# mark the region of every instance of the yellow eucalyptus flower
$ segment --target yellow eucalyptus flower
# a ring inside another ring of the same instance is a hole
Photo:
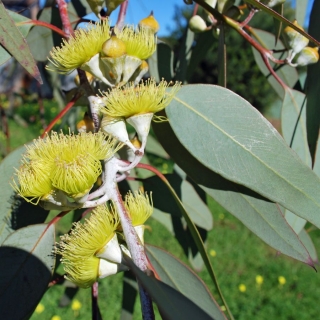
[[[66,273],[65,278],[70,281],[74,283],[78,286],[82,288],[88,288],[92,286],[94,282],[98,279],[99,275],[99,269],[100,259],[92,255],[91,257],[84,259],[76,261],[70,261],[66,259],[61,259],[64,266],[64,269]]]
[[[32,145],[27,146],[27,148],[22,165],[16,173],[17,181],[14,180],[12,186],[22,197],[32,198],[26,200],[36,204],[44,197],[53,191],[54,188],[61,190],[70,196],[75,198],[80,197],[89,192],[92,186],[96,181],[102,170],[100,160],[109,159],[121,146],[114,138],[108,138],[103,132],[93,133],[88,133],[84,132],[77,135],[72,134],[66,135],[54,132],[43,139],[34,140]]]
[[[108,20],[104,20],[100,23],[90,24],[89,23],[87,29],[80,29],[76,30],[73,37],[68,40],[64,40],[60,47],[56,47],[51,50],[49,60],[53,65],[45,67],[51,71],[55,71],[63,74],[68,73],[77,68],[80,68],[83,64],[87,62],[94,56],[101,51],[102,44],[110,37],[109,32],[110,28],[109,27]]]
[[[130,192],[126,195],[125,200],[125,206],[130,215],[130,216],[132,220],[132,225],[136,227],[136,226],[143,225],[148,218],[150,217],[153,211],[153,205],[151,195],[150,198],[147,194],[140,191],[135,191],[134,193]]]
[[[113,208],[109,209],[106,205],[101,205],[94,209],[89,219],[86,219],[84,223],[74,223],[74,226],[70,234],[67,234],[61,237],[61,240],[57,249],[57,253],[62,255],[63,260],[74,261],[97,255],[114,236],[119,223],[119,219]]]
[[[119,223],[119,219],[113,208],[109,209],[105,204],[94,209],[89,219],[86,219],[84,223],[74,223],[74,226],[70,233],[61,237],[61,241],[56,247],[56,253],[62,256],[61,261],[63,264],[66,275],[65,277],[72,282],[76,283],[79,287],[86,288],[90,287],[99,277],[105,277],[105,264],[112,265],[116,263],[107,262],[97,257],[114,238]],[[114,247],[112,251],[121,254],[120,249],[114,251]],[[119,248],[119,243],[112,243]],[[114,258],[119,261],[119,256]]]
[[[49,176],[50,171],[49,173],[46,169],[45,163],[40,161],[32,161],[28,162],[28,160],[24,159],[21,166],[20,166],[19,170],[16,170],[16,177],[18,178],[13,180],[11,185],[16,192],[27,201],[36,204],[45,196],[52,192],[53,188],[52,183]]]
[[[169,84],[165,81],[161,81],[157,87],[157,85],[154,79],[149,79],[145,82],[136,86],[131,82],[126,88],[114,88],[108,93],[104,93],[105,98],[103,100],[105,104],[105,107],[101,108],[101,112],[113,118],[128,118],[134,115],[149,113],[155,113],[165,108],[171,101],[181,86],[178,82],[171,88],[170,92],[166,92]]]
[[[135,30],[134,26],[127,26],[120,32],[115,30],[117,37],[125,43],[126,47],[127,55],[139,58],[140,60],[144,60],[148,58],[155,52],[156,48],[156,39],[151,29],[142,25],[139,30]]]

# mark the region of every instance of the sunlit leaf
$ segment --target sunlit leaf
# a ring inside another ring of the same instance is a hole
[[[7,12],[11,18],[15,23],[21,33],[24,38],[26,37],[29,31],[32,26],[32,24],[22,24],[20,23],[26,22],[30,22],[31,20],[21,15],[9,10],[7,10]],[[4,63],[10,59],[11,58],[11,54],[1,46],[0,47],[0,65]]]
[[[168,285],[179,291],[215,319],[226,319],[225,315],[221,311],[218,305],[203,282],[189,267],[167,252],[157,247],[147,245],[146,247],[149,260],[162,281]]]
[[[254,108],[245,100],[227,89],[210,85],[190,85],[182,87],[172,102],[166,109],[169,120],[174,132],[183,145],[204,165],[229,180],[243,185],[271,200],[280,204],[301,217],[320,227],[320,180],[298,157],[288,146],[271,124]],[[186,127],[186,123],[193,124]]]
[[[181,168],[213,198],[241,221],[253,232],[265,242],[279,251],[296,259],[309,263],[311,259],[306,250],[299,240],[297,236],[287,224],[278,206],[248,189],[242,186],[227,180],[212,171],[199,162],[178,140],[168,123],[154,124],[154,129],[160,142],[173,159]]]
[[[26,41],[21,33],[15,24],[15,22],[10,15],[9,15],[2,2],[0,2],[0,17],[1,21],[0,28],[0,43],[35,79],[42,85],[42,80],[38,68],[34,59],[30,51],[30,49]],[[18,18],[19,21],[23,19]],[[26,30],[24,28],[24,33]]]
[[[24,319],[29,317],[39,302],[49,283],[54,266],[55,258],[52,254],[52,250],[55,242],[55,237],[54,224],[47,229],[47,224],[39,224],[30,226],[20,229],[9,236],[0,248],[1,271],[0,282],[0,301],[1,317],[4,319]]]
[[[309,1],[307,0],[300,0],[295,2],[295,17],[299,25],[304,26],[305,24],[306,13],[307,11]]]

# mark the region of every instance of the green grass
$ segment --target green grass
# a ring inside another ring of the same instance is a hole
[[[238,221],[216,203],[209,199],[209,205],[214,217],[214,229],[208,233],[207,248],[215,271],[222,291],[236,320],[253,319],[263,320],[268,319],[308,320],[318,316],[318,298],[320,294],[319,277],[315,270],[304,264],[281,255],[265,244]],[[45,307],[42,313],[34,313],[31,320],[50,319],[56,315],[63,319],[91,319],[91,297],[90,290],[80,289],[81,290],[68,289],[72,294],[71,299],[80,301],[82,306],[79,311],[74,311],[64,294],[66,289],[63,285],[57,285],[48,289],[40,303]],[[123,273],[99,281],[99,304],[103,319],[119,319],[121,310],[122,281]],[[166,249],[184,261],[188,263],[178,242],[165,227],[152,218],[146,223],[151,227],[144,232],[146,242]],[[10,119],[11,145],[12,149],[37,137],[40,133],[41,127],[37,121],[25,129]],[[72,214],[68,214],[58,225],[58,235],[68,231],[72,221]],[[202,270],[199,274],[214,295],[217,301],[221,304],[214,286],[206,271]],[[310,232],[316,248],[320,248],[320,230]],[[48,120],[56,112],[55,105],[48,101],[46,105]],[[134,312],[134,319],[142,319],[138,300]],[[30,106],[25,110],[21,110],[21,114],[28,122],[29,112],[33,113]],[[254,280],[257,275],[261,275],[264,281],[259,287]],[[279,285],[278,276],[283,276],[286,280],[285,285]],[[238,289],[241,284],[245,285],[246,291],[242,292]],[[159,169],[162,165],[161,161],[155,163]],[[61,304],[68,305],[62,308]]]

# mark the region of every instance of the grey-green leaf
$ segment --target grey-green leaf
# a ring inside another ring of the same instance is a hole
[[[305,229],[302,229],[299,234],[299,237],[302,242],[307,249],[310,254],[311,257],[314,262],[317,263],[319,262],[317,251],[311,238],[308,233]]]
[[[222,312],[206,286],[200,278],[188,267],[183,263],[169,253],[158,247],[147,245],[146,248],[148,257],[152,265],[163,282],[172,287],[183,294],[215,319],[226,319],[225,315]]]
[[[153,127],[159,140],[176,163],[197,183],[212,197],[247,226],[253,232],[264,241],[268,244],[284,254],[307,263],[312,264],[310,256],[298,237],[289,226],[282,215],[278,205],[271,202],[245,187],[227,180],[206,167],[195,158],[178,140],[168,123],[156,124]]]
[[[16,26],[14,21],[5,8],[2,2],[0,2],[0,18],[1,22],[0,27],[0,43],[11,55],[15,57],[18,62],[42,85],[42,80],[38,68],[34,59],[30,51],[30,49],[25,39]]]
[[[23,24],[23,22],[27,22],[31,21],[31,20],[21,15],[9,10],[6,11],[15,23],[21,33],[23,37],[26,37],[32,25],[31,23],[25,24]],[[0,48],[0,65],[3,64],[11,58],[11,54],[9,54],[7,50],[5,50],[1,45]]]
[[[0,301],[1,317],[4,319],[24,319],[29,317],[37,305],[48,286],[54,266],[55,258],[52,253],[55,240],[55,230],[54,225],[39,224],[30,226],[20,229],[9,236],[0,248]]]
[[[288,146],[276,130],[261,114],[244,99],[227,89],[211,85],[189,85],[182,88],[166,110],[172,127],[179,140],[191,154],[207,167],[229,180],[243,185],[271,200],[280,204],[301,217],[320,227],[320,180],[298,157]]]
[[[315,153],[317,146],[318,137],[319,133],[320,119],[319,96],[320,88],[320,83],[319,79],[320,71],[320,60],[315,64],[309,65],[307,69],[306,93],[307,95],[307,121],[308,139],[310,150],[311,156],[314,162]],[[310,17],[309,30],[308,30],[311,35],[317,39],[320,39],[319,17],[320,15],[320,1],[314,1]]]

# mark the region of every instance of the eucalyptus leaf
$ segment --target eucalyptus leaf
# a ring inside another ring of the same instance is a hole
[[[150,76],[154,78],[158,83],[162,78],[168,81],[172,80],[174,76],[173,64],[174,60],[174,55],[173,51],[169,45],[162,41],[158,40],[157,49],[152,56],[148,59]]]
[[[298,155],[305,164],[309,167],[311,167],[311,158],[307,139],[306,116],[306,96],[301,92],[287,88],[285,94],[281,111],[281,130],[284,138],[288,144]],[[285,210],[285,218],[296,233],[299,234],[300,232],[306,224],[306,220],[299,217],[288,210]]]
[[[15,24],[18,28],[24,38],[26,37],[32,26],[31,20],[21,15],[9,10],[6,10],[8,14],[15,23]],[[11,55],[4,47],[0,46],[0,65],[3,64],[11,58]],[[23,24],[26,23],[28,24]]]
[[[305,24],[306,13],[308,8],[308,0],[298,0],[300,1],[296,1],[295,6],[295,17],[299,25],[304,26]]]
[[[160,248],[146,244],[146,249],[148,257],[153,267],[163,282],[172,287],[183,294],[215,319],[226,319],[226,318],[204,283],[192,270],[174,256]]]
[[[264,197],[280,204],[294,213],[320,227],[320,180],[298,157],[288,146],[271,124],[254,108],[245,100],[228,89],[210,85],[187,85],[181,89],[166,110],[172,128],[179,140],[192,155],[208,168],[229,180],[243,185],[260,194]],[[186,123],[193,124],[186,127]]]
[[[0,44],[21,64],[25,69],[28,72],[41,84],[42,84],[41,76],[35,61],[30,51],[30,49],[26,41],[23,36],[20,32],[11,16],[9,15],[2,2],[0,0],[0,17],[1,21],[0,28]],[[3,60],[3,54],[2,57]]]
[[[169,320],[190,319],[201,319],[205,320],[214,319],[193,302],[178,291],[170,286],[160,281],[153,277],[148,276],[144,273],[133,263],[131,259],[127,258],[126,262],[139,281],[140,285],[142,285],[145,291],[147,291],[152,299],[157,305],[162,317]]]
[[[298,91],[288,88],[285,93],[281,113],[281,129],[283,137],[290,147],[298,154],[301,159],[307,166],[311,167],[311,158],[309,150],[307,137],[306,116],[306,96],[302,93]]]
[[[49,227],[45,224],[39,224],[30,226],[20,229],[9,236],[0,248],[1,271],[0,282],[0,301],[1,317],[4,319],[24,319],[29,317],[39,302],[47,288],[53,271],[55,259],[52,251],[55,241],[55,229],[53,224]]]
[[[182,82],[186,82],[187,72],[188,66],[190,62],[192,50],[193,40],[194,42],[194,33],[188,28],[187,28],[184,34],[183,38],[181,42],[178,59],[176,66],[176,70],[175,79]]]
[[[315,263],[319,263],[318,254],[317,256],[317,251],[311,238],[308,233],[305,229],[302,229],[299,234],[299,237],[302,242],[309,252],[312,259]]]
[[[319,61],[315,64],[309,65],[307,69],[306,93],[307,95],[307,121],[308,139],[311,156],[314,163],[315,151],[316,151],[319,132],[320,122],[320,114],[319,101],[320,83],[319,79],[320,69],[320,63]],[[320,40],[319,16],[320,14],[320,1],[314,1],[310,17],[309,30],[310,35]]]
[[[310,256],[298,237],[289,226],[285,220],[278,206],[245,187],[230,181],[217,174],[199,162],[180,142],[175,135],[168,123],[152,125],[159,140],[165,149],[179,166],[183,170],[213,198],[241,221],[253,232],[265,242],[279,251],[303,262],[312,264]]]
[[[138,286],[136,281],[133,275],[129,272],[125,272],[124,274],[122,292],[122,308],[121,313],[120,320],[129,320],[133,319],[134,307],[137,298],[138,292]]]

